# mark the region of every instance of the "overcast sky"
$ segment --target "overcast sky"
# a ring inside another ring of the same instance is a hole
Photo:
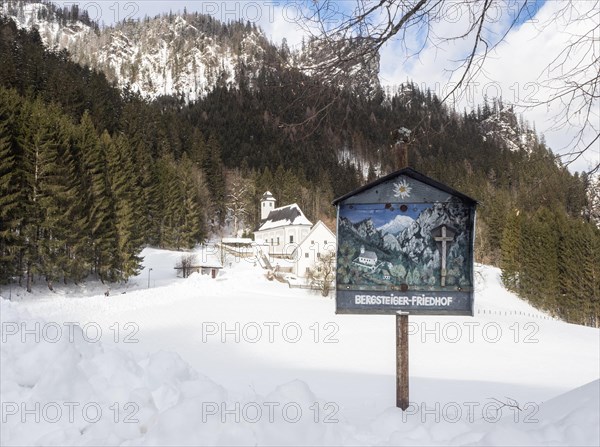
[[[595,38],[599,40],[600,14],[593,18],[596,23],[576,21],[557,15],[566,2],[560,1],[539,1],[530,12],[530,20],[523,20],[509,32],[504,41],[495,49],[486,62],[483,72],[469,83],[457,100],[457,109],[461,112],[465,107],[468,111],[482,103],[484,94],[491,100],[495,96],[501,96],[504,103],[513,103],[517,112],[523,112],[526,120],[535,126],[538,133],[543,133],[550,148],[556,153],[561,153],[570,147],[571,141],[581,127],[586,117],[570,116],[572,126],[559,126],[555,119],[565,107],[557,103],[546,106],[535,106],[549,98],[550,89],[546,87],[546,81],[556,75],[557,71],[549,72],[546,68],[571,39],[581,31],[596,28]],[[108,25],[120,20],[186,10],[209,14],[222,21],[239,20],[256,22],[271,40],[278,44],[285,36],[290,47],[299,45],[305,32],[298,22],[301,16],[302,1],[132,1],[101,1],[82,3],[92,17]],[[382,85],[396,86],[410,79],[423,89],[428,88],[443,97],[452,82],[457,80],[456,74],[452,77],[451,70],[456,67],[455,61],[467,54],[469,42],[457,40],[442,46],[424,43],[421,35],[410,35],[406,41],[395,40],[382,48],[380,78]],[[470,18],[459,9],[449,5],[445,18],[434,25],[437,36],[456,35],[458,30],[469,25]],[[494,41],[513,18],[510,12],[497,10],[495,22],[487,26],[487,37]],[[585,170],[600,160],[600,141],[593,148],[570,166],[571,170]],[[600,127],[599,107],[595,107],[591,121],[596,130]],[[345,0],[340,8],[355,4],[350,0]],[[571,59],[576,60],[584,55],[573,54]],[[590,4],[590,0],[581,0],[583,5]],[[592,131],[585,138],[591,138]]]

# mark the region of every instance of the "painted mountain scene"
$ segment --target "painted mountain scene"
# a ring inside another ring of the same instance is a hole
[[[340,209],[337,275],[338,286],[349,286],[353,289],[367,288],[371,290],[383,289],[414,290],[469,290],[472,285],[471,281],[470,252],[472,244],[468,230],[471,217],[469,207],[457,201],[435,203],[343,205]]]

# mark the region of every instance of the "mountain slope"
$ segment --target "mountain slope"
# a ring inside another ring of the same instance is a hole
[[[408,226],[412,225],[413,219],[408,216],[398,215],[391,221],[378,228],[384,235],[389,233],[393,235],[397,235]]]
[[[131,20],[120,22],[113,26],[101,28],[86,15],[80,15],[77,4],[65,12],[52,3],[18,0],[8,2],[0,6],[0,13],[14,20],[21,29],[37,29],[45,45],[52,50],[67,50],[75,62],[103,72],[110,81],[150,99],[165,95],[171,95],[189,101],[197,100],[218,86],[239,88],[242,84],[252,86],[262,68],[272,70],[280,66],[295,67],[310,76],[320,76],[303,67],[314,66],[324,59],[332,57],[330,49],[309,47],[307,51],[290,52],[286,45],[280,49],[268,40],[261,29],[252,24],[233,21],[226,24],[206,15],[197,13],[169,14],[135,21]],[[379,89],[378,62],[357,62],[344,68],[351,74],[345,87],[371,95]],[[345,46],[345,42],[337,45]]]
[[[196,14],[177,16],[164,16],[137,22],[131,21],[100,29],[96,25],[74,20],[60,24],[51,4],[17,2],[3,6],[0,12],[14,19],[19,27],[28,29],[37,28],[44,43],[50,49],[67,49],[75,62],[104,72],[109,80],[149,98],[155,98],[162,95],[177,95],[189,100],[194,100],[211,90],[216,85],[238,85],[243,76],[250,83],[254,75],[265,60],[265,52],[273,48],[255,26],[236,23],[225,25],[207,16]]]

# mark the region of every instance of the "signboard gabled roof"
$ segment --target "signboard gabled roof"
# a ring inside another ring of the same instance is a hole
[[[333,205],[337,205],[341,202],[360,193],[368,190],[378,185],[400,176],[406,176],[440,190],[461,199],[469,204],[476,205],[478,202],[474,199],[450,187],[422,174],[415,170],[407,167],[389,174],[363,186],[342,196],[335,199],[332,203]]]

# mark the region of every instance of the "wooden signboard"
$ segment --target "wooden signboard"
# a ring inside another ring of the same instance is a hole
[[[399,310],[417,315],[473,315],[473,272],[474,230],[476,201],[410,168],[405,168],[336,199],[338,240],[337,248],[336,313],[394,314]]]
[[[429,315],[473,315],[473,270],[474,252],[475,200],[410,168],[404,168],[336,199],[333,203],[337,209],[336,313],[349,314],[396,314],[396,405],[404,411],[409,407],[408,340],[408,314]]]

